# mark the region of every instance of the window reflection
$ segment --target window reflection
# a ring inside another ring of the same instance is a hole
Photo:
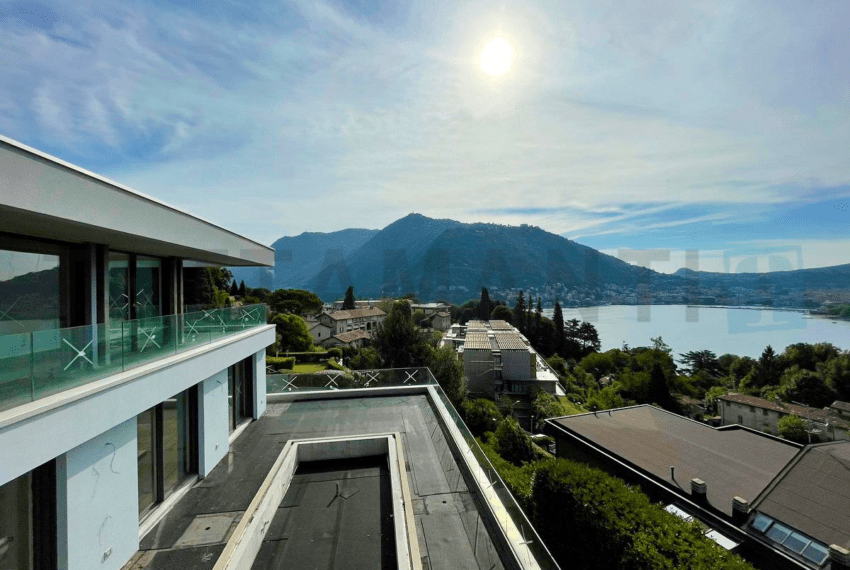
[[[161,271],[159,259],[138,256],[136,263],[136,308],[137,318],[141,319],[151,317],[160,316],[161,312],[160,307],[161,286],[160,277]]]
[[[0,335],[8,335],[60,328],[60,256],[42,253],[30,253],[0,249]]]
[[[30,477],[28,473],[0,487],[0,570],[21,570],[30,568]]]
[[[111,321],[118,321],[130,319],[130,258],[128,254],[114,252],[110,252],[108,260],[108,289],[109,317]]]

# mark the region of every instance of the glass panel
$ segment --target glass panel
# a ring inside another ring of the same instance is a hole
[[[166,496],[188,476],[191,464],[190,435],[190,415],[188,391],[184,391],[173,398],[163,402],[163,450],[165,495]]]
[[[797,553],[801,553],[805,548],[812,540],[796,532],[792,532],[788,538],[784,541],[784,546]]]
[[[171,315],[166,317],[152,317],[144,319],[139,319],[125,323],[124,328],[124,363],[125,369],[167,356],[176,352],[176,337],[175,330],[176,316]]]
[[[758,513],[755,518],[753,522],[751,523],[751,527],[760,532],[764,532],[767,528],[774,520],[760,513]]]
[[[228,367],[228,409],[229,431],[233,432],[235,428],[234,415],[234,403],[233,398],[235,390],[234,384],[235,382],[235,366]]]
[[[144,412],[137,417],[138,465],[138,481],[139,515],[143,513],[156,502],[156,484],[155,461],[156,452],[155,445],[155,409],[153,408]]]
[[[30,561],[31,508],[30,475],[26,474],[0,487],[0,570],[23,570],[31,568]]]
[[[54,330],[32,332],[32,377],[34,398],[40,398],[79,386],[122,370],[122,361],[120,353],[112,352],[118,349],[111,345],[110,325],[99,325],[66,328]]]
[[[115,252],[109,252],[108,261],[108,289],[109,319],[112,321],[120,321],[130,319],[130,297],[129,284],[130,280],[129,255]]]
[[[829,553],[828,549],[824,546],[813,541],[802,553],[803,556],[819,565],[825,561]]]
[[[60,257],[56,255],[20,252],[0,249],[0,335],[25,333],[40,330],[60,328]]]
[[[32,401],[33,397],[33,390],[31,373],[32,355],[32,335],[28,333],[0,336],[0,410],[6,409]]]
[[[136,263],[136,317],[142,319],[161,315],[160,295],[161,297],[161,284],[160,279],[161,271],[160,267],[161,263],[159,259],[138,256]]]
[[[785,540],[790,534],[791,530],[778,522],[773,524],[773,525],[770,529],[766,534],[770,539],[778,543],[782,544]]]

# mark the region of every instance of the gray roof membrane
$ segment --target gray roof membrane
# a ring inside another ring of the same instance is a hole
[[[190,552],[180,552],[181,570],[212,569],[218,556],[209,556],[210,549],[219,550],[240,520],[286,442],[295,439],[396,432],[401,435],[413,505],[419,547],[424,570],[500,570],[504,568],[485,524],[479,515],[476,497],[467,486],[426,395],[313,400],[270,404],[265,414],[247,427],[231,446],[228,456],[204,479],[198,482],[176,506],[141,541],[140,552],[125,568],[158,570],[175,567],[169,562],[178,550],[204,549],[205,555],[192,556]],[[198,514],[235,513],[233,525],[223,542],[181,549],[174,546]],[[273,546],[264,546],[264,555],[268,555]]]

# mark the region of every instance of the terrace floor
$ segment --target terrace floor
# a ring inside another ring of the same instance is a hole
[[[213,568],[227,541],[288,440],[297,439],[396,432],[401,434],[414,510],[418,541],[423,570],[499,570],[504,567],[478,510],[478,500],[467,486],[426,395],[405,395],[311,400],[270,404],[262,417],[248,426],[232,445],[227,456],[208,477],[198,482],[165,517],[142,540],[138,554],[125,566],[125,570],[204,570]],[[282,529],[266,541],[295,538]],[[264,546],[259,556],[270,556],[272,545]]]

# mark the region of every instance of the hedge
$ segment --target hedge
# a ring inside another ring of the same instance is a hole
[[[266,356],[266,362],[267,366],[270,366],[276,370],[292,370],[296,359],[293,357],[274,357]]]
[[[533,524],[556,559],[572,568],[621,568],[666,569],[686,568],[699,569],[752,570],[752,566],[737,556],[729,553],[702,534],[702,530],[697,523],[684,521],[654,504],[640,491],[627,487],[624,481],[581,463],[561,459],[539,462],[533,477],[530,500],[533,505]]]

